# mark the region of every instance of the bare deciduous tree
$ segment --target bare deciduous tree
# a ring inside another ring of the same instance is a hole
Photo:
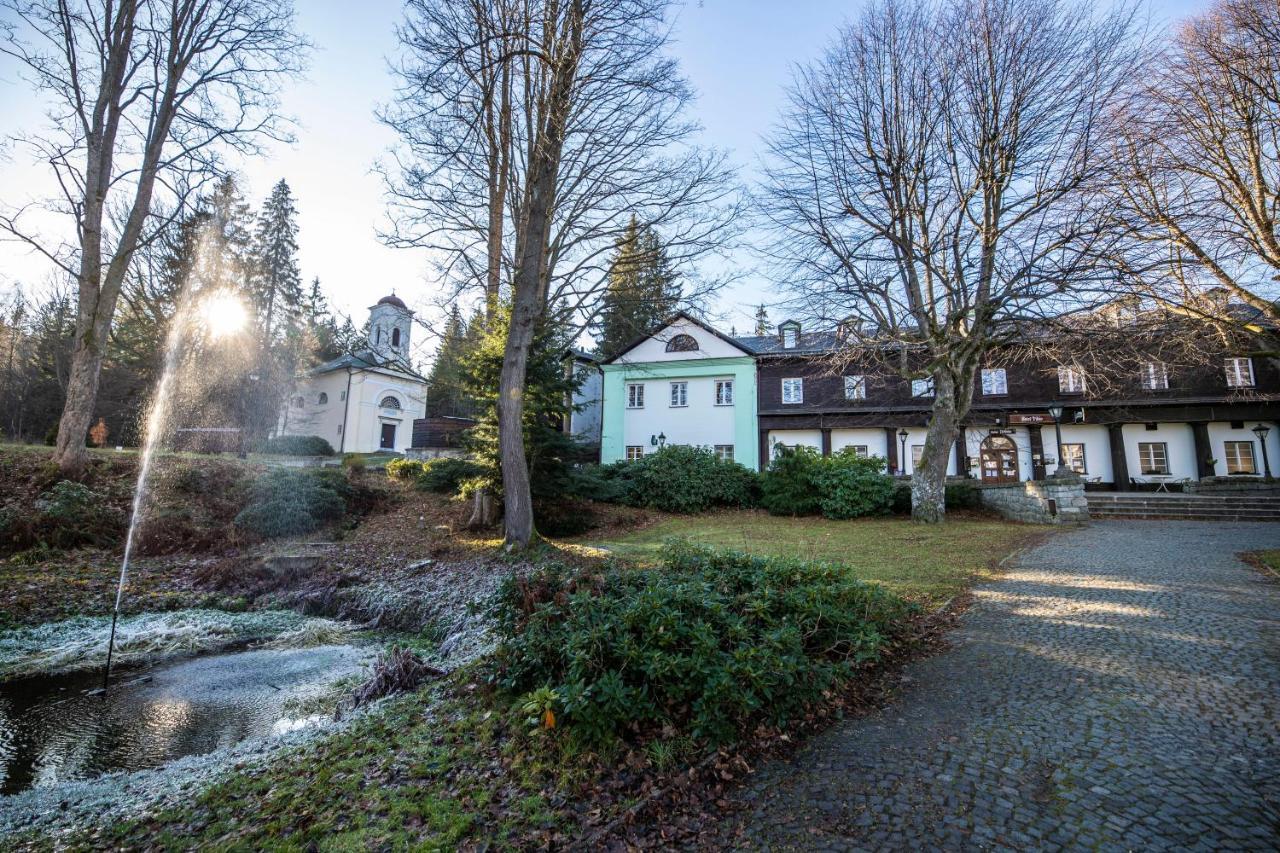
[[[395,245],[429,247],[440,252],[442,269],[455,288],[480,290],[491,307],[503,298],[513,311],[498,403],[507,543],[524,546],[534,536],[521,424],[527,358],[537,325],[547,319],[548,306],[557,305],[556,321],[586,325],[607,282],[609,254],[633,220],[661,234],[673,265],[689,264],[722,247],[737,215],[731,176],[722,154],[704,151],[692,143],[698,126],[685,116],[693,97],[673,60],[666,56],[668,0],[470,0],[466,3],[414,0],[400,38],[406,54],[398,67],[405,86],[382,118],[400,134],[403,145],[387,175],[393,225],[385,236]],[[686,290],[686,299],[706,296],[718,282],[703,280]]]
[[[75,349],[54,458],[65,473],[76,474],[86,462],[85,437],[93,415],[100,369],[115,306],[135,252],[158,231],[151,212],[157,196],[169,196],[167,209],[181,212],[183,200],[219,172],[222,151],[254,152],[263,140],[286,138],[288,125],[278,114],[276,94],[282,79],[300,71],[307,44],[294,33],[291,3],[261,3],[254,0],[2,0],[0,7],[13,16],[0,35],[0,51],[17,60],[48,105],[49,127],[15,139],[53,170],[59,193],[48,205],[74,224],[74,240],[47,234],[28,224],[28,207],[0,211],[0,230],[36,249],[75,279],[78,290]]]
[[[1193,318],[1260,331],[1280,323],[1280,236],[1276,231],[1280,209],[1280,6],[1272,0],[1220,0],[1208,14],[1189,20],[1143,73],[1140,88],[1124,108],[1109,159],[1115,167],[1106,175],[1107,215],[1121,240],[1113,255],[1125,281],[1135,285],[1140,295]],[[1224,300],[1211,292],[1215,287],[1253,312],[1223,312]]]
[[[843,358],[877,353],[901,375],[932,382],[932,411],[922,458],[912,478],[912,518],[930,522],[943,519],[947,463],[960,425],[970,409],[976,372],[988,350],[1016,335],[1021,321],[1072,309],[1074,303],[1064,284],[1087,276],[1095,224],[1080,192],[1099,170],[1099,134],[1136,61],[1132,15],[1123,9],[1105,13],[1058,0],[879,0],[842,34],[823,59],[800,72],[790,94],[790,106],[773,140],[761,205],[778,238],[770,253],[803,312],[823,322],[850,320]]]

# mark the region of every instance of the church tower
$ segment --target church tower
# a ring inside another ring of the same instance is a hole
[[[413,313],[394,293],[379,300],[370,310],[369,333],[369,347],[380,360],[391,362],[396,361],[408,363],[410,335]]]

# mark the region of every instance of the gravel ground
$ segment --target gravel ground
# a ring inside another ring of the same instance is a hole
[[[1280,587],[1234,558],[1235,551],[1280,547],[1280,525],[1114,521],[1057,536],[1022,556],[1001,580],[981,585],[949,651],[909,667],[900,699],[873,716],[850,721],[814,739],[789,761],[767,764],[736,796],[734,816],[724,822],[723,846],[781,849],[1194,849],[1276,850],[1280,836]]]

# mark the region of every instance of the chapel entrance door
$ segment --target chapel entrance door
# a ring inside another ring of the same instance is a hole
[[[391,450],[395,450],[396,424],[385,423],[381,425],[381,434],[380,449]]]
[[[1003,483],[1020,481],[1016,443],[1009,437],[1004,435],[991,435],[984,440],[981,447],[981,477],[984,482]]]

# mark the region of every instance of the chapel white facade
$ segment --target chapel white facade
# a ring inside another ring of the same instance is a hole
[[[368,348],[327,362],[303,374],[281,417],[279,435],[315,435],[327,439],[338,453],[405,452],[412,443],[413,419],[425,417],[428,382],[410,366],[409,358],[413,313],[395,294],[384,297],[370,308]]]

